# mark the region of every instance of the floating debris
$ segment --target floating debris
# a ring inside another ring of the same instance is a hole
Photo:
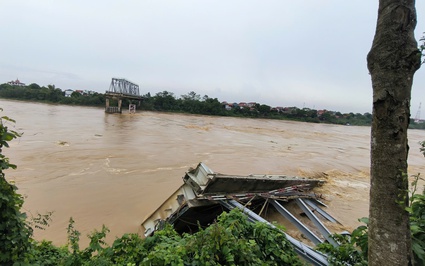
[[[58,140],[57,145],[62,146],[66,146],[67,147],[71,145],[67,142],[65,141],[59,141]]]

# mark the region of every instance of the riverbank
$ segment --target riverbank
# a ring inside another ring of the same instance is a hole
[[[177,113],[184,113],[208,115],[238,117],[261,118],[285,120],[319,123],[323,123],[347,125],[370,125],[371,121],[371,114],[349,113],[343,114],[337,111],[323,110],[317,110],[309,108],[285,107],[275,107],[260,103],[254,102],[248,102],[230,103],[206,96],[202,97],[193,91],[180,97],[176,97],[172,92],[164,91],[158,93],[153,96],[149,93],[145,94],[141,103],[137,102],[138,110],[151,111],[161,111]],[[42,87],[34,83],[27,86],[14,86],[7,84],[0,84],[0,98],[30,101],[85,106],[96,106],[105,107],[105,103],[106,99],[104,94],[91,91],[90,92],[76,91],[70,93],[66,93],[53,85]],[[123,107],[127,109],[132,100],[123,99]],[[111,99],[110,106],[116,105],[115,101]]]

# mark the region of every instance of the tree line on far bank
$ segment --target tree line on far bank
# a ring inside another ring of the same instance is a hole
[[[173,92],[163,91],[157,93],[153,96],[149,93],[143,95],[143,100],[137,108],[141,110],[185,113],[207,115],[258,118],[263,118],[289,120],[318,123],[324,123],[346,125],[367,126],[371,125],[372,117],[371,113],[344,113],[333,111],[294,107],[274,108],[265,104],[255,103],[242,106],[236,103],[230,103],[224,104],[216,98],[211,98],[206,95],[202,97],[198,94],[192,91],[187,94],[180,97],[176,97]],[[29,101],[33,101],[74,105],[92,106],[105,107],[105,94],[95,92],[89,93],[82,93],[75,91],[68,98],[63,91],[53,85],[43,86],[33,83],[27,86],[15,86],[4,83],[0,85],[0,98],[4,98]],[[425,123],[415,123],[411,118],[410,128],[419,129],[425,129]],[[123,100],[123,106],[126,107],[131,103],[129,100]],[[111,105],[116,104],[112,101]]]

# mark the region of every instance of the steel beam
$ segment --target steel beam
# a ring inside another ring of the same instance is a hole
[[[326,255],[323,254],[315,250],[299,241],[282,231],[280,232],[284,233],[288,241],[293,245],[294,249],[300,256],[313,265],[318,266],[327,266],[328,264]],[[229,200],[225,201],[219,201],[223,206],[230,210],[234,208],[238,208],[248,215],[249,221],[261,222],[265,223],[271,227],[276,228],[275,226],[263,218],[241,204],[234,200]]]
[[[304,212],[308,217],[314,224],[318,229],[325,239],[334,246],[337,247],[340,245],[331,237],[331,232],[327,229],[317,217],[307,206],[303,200],[299,198],[295,199],[295,200],[298,205]]]
[[[317,236],[308,228],[300,221],[288,211],[280,204],[275,200],[271,200],[270,203],[275,207],[278,212],[293,224],[309,239],[316,245],[323,242],[318,236]]]
[[[318,206],[312,201],[309,199],[304,199],[304,202],[308,205],[315,211],[316,211],[320,214],[326,219],[331,222],[341,224],[341,223],[334,218],[329,214]]]

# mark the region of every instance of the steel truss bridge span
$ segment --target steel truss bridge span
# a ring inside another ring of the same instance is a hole
[[[112,79],[108,92],[107,90],[107,94],[108,93],[120,94],[128,96],[133,96],[140,97],[139,86],[125,79],[113,78]]]

